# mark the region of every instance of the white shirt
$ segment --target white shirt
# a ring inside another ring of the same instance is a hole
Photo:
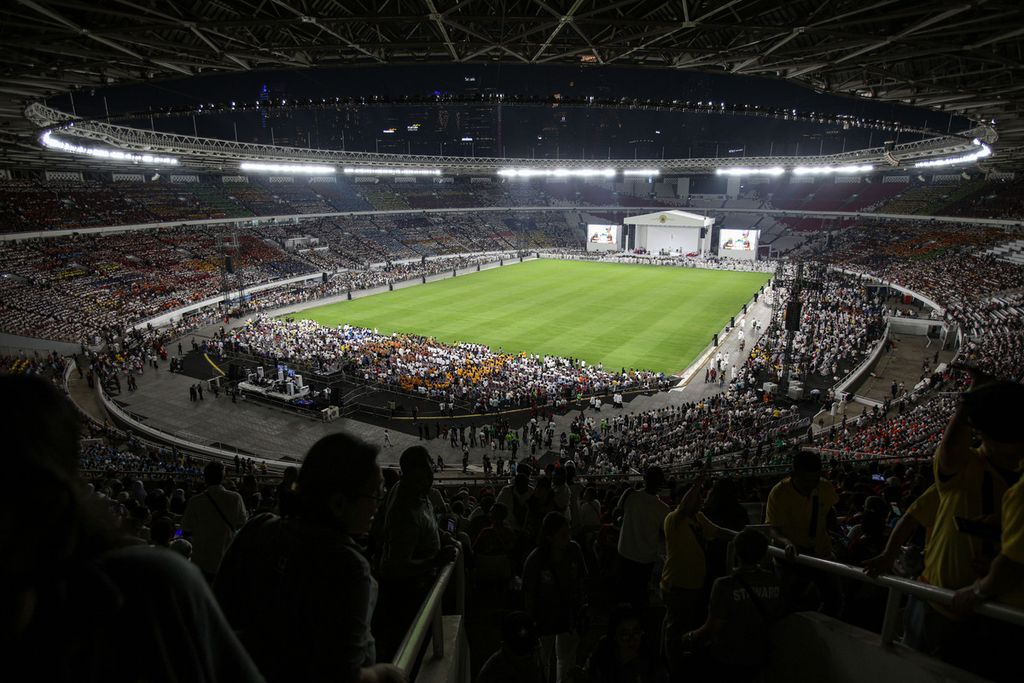
[[[654,563],[658,558],[660,543],[660,535],[664,520],[669,511],[669,507],[654,495],[641,490],[630,494],[623,505],[624,513],[618,544],[618,553],[624,557],[637,563],[646,564]]]
[[[221,485],[215,485],[207,488],[206,492],[192,497],[189,501],[182,520],[182,528],[192,533],[192,541],[193,547],[192,562],[205,572],[215,575],[236,531],[244,525],[247,519],[247,514],[241,494],[226,489]]]

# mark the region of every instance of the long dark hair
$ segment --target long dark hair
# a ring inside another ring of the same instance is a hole
[[[65,640],[48,637],[59,632],[77,639],[89,639],[89,633],[76,633],[67,620],[71,618],[65,605],[74,600],[74,591],[68,591],[68,584],[82,575],[82,568],[106,551],[128,543],[128,539],[116,527],[107,507],[87,496],[87,489],[78,478],[78,458],[80,427],[77,411],[54,387],[39,379],[25,376],[0,376],[0,416],[5,442],[5,469],[9,485],[0,498],[0,546],[5,550],[0,558],[0,580],[5,588],[4,637],[23,653],[45,649],[54,671],[60,670],[61,650],[75,647]]]

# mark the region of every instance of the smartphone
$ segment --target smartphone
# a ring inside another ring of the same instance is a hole
[[[896,503],[890,503],[891,510],[893,514],[897,517],[901,517],[902,513],[899,507]]]
[[[1001,527],[988,524],[957,516],[953,518],[958,531],[987,540],[993,540],[998,541],[1001,537]]]
[[[884,482],[885,480],[884,474],[876,473],[872,475],[872,481],[879,482]]]
[[[174,536],[177,538],[179,538],[183,536],[183,530],[180,528],[176,528]]]
[[[457,526],[455,518],[449,517],[447,520],[447,530],[449,534],[455,534]]]

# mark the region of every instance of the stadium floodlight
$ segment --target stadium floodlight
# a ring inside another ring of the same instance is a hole
[[[616,175],[616,170],[611,168],[597,169],[591,169],[587,168],[573,169],[560,168],[550,169],[520,168],[522,169],[501,169],[497,171],[497,175],[510,178],[555,177],[605,177],[610,178]]]
[[[379,168],[347,167],[343,169],[343,173],[348,174],[354,174],[370,176],[375,175],[417,176],[430,175],[441,175],[442,171],[438,169],[397,168]]]
[[[780,176],[786,171],[781,167],[776,166],[774,167],[757,168],[739,167],[720,168],[715,171],[716,175],[737,176],[754,175]]]
[[[656,169],[627,169],[623,170],[623,176],[656,176],[660,175],[660,171]]]
[[[974,163],[979,159],[991,156],[992,152],[991,148],[986,144],[981,144],[978,151],[956,157],[942,159],[928,160],[915,163],[914,168],[936,167],[940,167]]]
[[[287,174],[316,175],[333,174],[337,172],[335,166],[323,165],[283,164],[259,162],[242,162],[239,170],[246,171],[283,173]]]
[[[51,131],[45,131],[40,137],[40,143],[46,148],[67,153],[88,156],[100,159],[125,162],[158,165],[177,165],[179,162],[177,158],[147,154],[139,154],[112,149],[88,147],[73,144],[53,137]]]
[[[870,172],[874,170],[874,165],[856,165],[836,166],[827,165],[823,166],[799,166],[792,169],[793,175],[816,175],[839,174],[858,174]]]

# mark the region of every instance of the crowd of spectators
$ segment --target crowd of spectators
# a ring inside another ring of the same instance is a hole
[[[737,411],[723,400],[632,415],[618,413],[596,425],[583,422],[570,450],[540,473],[520,464],[506,486],[441,491],[432,486],[432,461],[423,448],[402,454],[402,477],[382,476],[376,466],[359,469],[353,461],[372,463],[372,448],[349,439],[315,446],[325,453],[306,461],[335,460],[337,469],[319,470],[315,491],[345,486],[352,507],[351,525],[342,565],[316,563],[317,553],[334,553],[324,527],[308,526],[310,510],[294,503],[307,500],[315,485],[301,472],[276,487],[260,483],[236,464],[227,479],[207,465],[204,485],[197,482],[198,464],[173,452],[141,452],[87,441],[76,462],[91,475],[82,499],[114,520],[117,536],[157,554],[161,545],[192,561],[214,585],[217,602],[261,674],[272,680],[346,663],[353,675],[391,656],[439,566],[461,553],[470,569],[470,600],[486,600],[523,627],[505,632],[495,661],[484,664],[480,680],[498,680],[500,663],[517,653],[529,663],[514,680],[567,680],[574,675],[602,681],[624,665],[655,680],[676,680],[694,675],[755,676],[772,658],[771,624],[791,610],[819,609],[863,628],[879,630],[886,603],[885,592],[853,581],[840,582],[781,562],[772,572],[764,562],[766,538],[754,542],[752,530],[737,538],[738,568],[724,564],[725,540],[748,524],[766,520],[774,540],[791,557],[807,554],[915,577],[923,570],[932,584],[968,592],[952,609],[965,615],[975,603],[1015,590],[994,563],[979,592],[940,572],[936,553],[961,552],[949,544],[923,544],[923,531],[946,534],[938,520],[954,513],[942,504],[925,509],[914,503],[931,489],[934,468],[829,459],[823,472],[817,458],[782,449],[782,462],[792,462],[792,475],[779,482],[756,479],[689,485],[666,481],[655,457],[681,435],[720,431],[738,440],[771,430],[790,416],[751,399],[749,412]],[[648,472],[642,490],[622,483],[578,482],[573,462],[600,462],[604,441],[620,440],[637,448],[632,464]],[[989,665],[988,659],[959,657],[956,648],[939,648],[916,621],[921,604],[908,606],[907,643],[966,668]],[[1019,396],[997,395],[991,403],[971,403],[976,426],[1006,444],[1006,416]],[[377,618],[336,621],[359,593],[360,582],[335,580],[350,571],[381,591]],[[288,604],[307,604],[294,626],[295,648],[263,648],[267,623],[291,625]],[[295,567],[288,595],[266,595],[262,567]],[[1007,641],[1008,633],[974,619],[972,643],[982,651]],[[339,628],[332,653],[316,649],[313,630]],[[810,531],[795,492],[817,490]],[[314,579],[313,566],[332,567],[330,584]],[[665,606],[665,621],[653,620],[648,605],[659,601]],[[764,518],[739,502],[764,502]],[[904,516],[922,533],[901,535]],[[248,668],[245,651],[232,644],[229,651]],[[1007,670],[988,666],[985,674],[1004,678]],[[743,585],[756,586],[758,598],[744,597]],[[366,547],[350,543],[370,531]],[[399,679],[397,670],[383,668],[377,673]],[[1004,545],[1008,558],[1018,557],[1016,546]],[[957,407],[947,398],[945,418]],[[907,430],[920,417],[909,412]],[[187,620],[174,628],[194,628]],[[902,453],[909,459],[925,450]],[[369,526],[375,510],[379,525]]]
[[[808,382],[808,389],[816,385],[828,387],[847,375],[872,351],[885,330],[883,303],[877,295],[870,293],[859,277],[810,263],[805,265],[797,300],[801,302],[799,332],[787,334],[784,317],[787,306],[779,305],[774,307],[775,317],[752,349],[743,369],[748,376],[747,383],[759,385],[765,381],[779,382],[781,375],[783,358],[789,343],[790,367]],[[796,266],[788,263],[781,275],[786,284],[776,286],[772,294],[782,303],[794,299],[790,294]]]
[[[331,328],[309,320],[285,321],[261,317],[230,333],[226,343],[229,351],[236,350],[271,360],[307,367],[320,374],[343,372],[361,380],[392,387],[444,402],[460,402],[476,411],[489,411],[540,404],[563,405],[582,396],[640,389],[656,390],[668,386],[665,374],[635,369],[612,371],[571,358],[495,351],[484,345],[467,343],[446,344],[430,338],[406,334],[381,334],[374,330],[346,325]]]
[[[542,232],[531,232],[529,240],[507,232],[503,223],[472,215],[447,215],[434,217],[315,219],[287,225],[258,227],[239,235],[212,228],[174,228],[105,235],[82,235],[2,243],[0,251],[0,321],[3,331],[41,338],[94,343],[102,328],[122,324],[133,324],[165,312],[214,297],[226,289],[229,293],[293,276],[326,273],[345,282],[334,284],[333,291],[365,289],[492,260],[467,254],[509,254],[520,246],[544,247],[561,244],[566,238],[556,223],[542,224],[553,231],[550,240]],[[285,250],[286,239],[298,236],[312,237],[316,246]]]
[[[608,473],[642,471],[651,466],[680,470],[704,466],[712,462],[743,465],[763,464],[777,452],[777,444],[798,428],[801,418],[796,407],[777,406],[757,389],[731,389],[696,402],[631,413],[616,412],[594,416],[582,415],[573,422],[567,443],[561,449],[561,455],[577,462],[582,473]]]

